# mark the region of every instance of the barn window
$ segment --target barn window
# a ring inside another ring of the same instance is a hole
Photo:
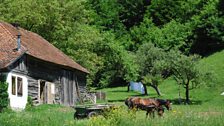
[[[12,76],[12,95],[16,95],[16,77],[14,76]]]
[[[22,79],[23,78],[17,77],[17,96],[18,96],[22,97],[23,93],[23,89],[22,86],[23,88],[23,83]]]
[[[23,95],[23,79],[21,77],[13,76],[12,77],[12,83],[11,94],[14,95],[19,96],[17,97],[22,97]]]

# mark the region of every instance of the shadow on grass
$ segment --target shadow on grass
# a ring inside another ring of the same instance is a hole
[[[135,95],[130,95],[128,96],[134,97],[147,96],[149,95],[141,94],[133,94]]]
[[[168,99],[170,100],[172,104],[177,105],[185,105],[186,104],[185,99],[181,99],[175,98],[177,99]],[[188,105],[201,105],[202,103],[202,101],[200,100],[190,100],[190,104]]]
[[[107,91],[110,92],[129,92],[126,90],[113,90],[111,91]]]
[[[124,102],[126,100],[124,99],[121,99],[117,100],[108,100],[108,102]]]

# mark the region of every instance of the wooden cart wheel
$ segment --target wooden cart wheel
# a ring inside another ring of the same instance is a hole
[[[94,111],[93,111],[89,113],[88,114],[88,118],[90,118],[98,115],[98,113]]]
[[[79,119],[80,117],[76,111],[74,114],[74,119]]]

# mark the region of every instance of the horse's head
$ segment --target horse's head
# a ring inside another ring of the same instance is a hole
[[[156,99],[159,104],[160,105],[164,105],[165,106],[167,110],[171,110],[172,109],[171,106],[172,103],[168,100],[160,99]]]
[[[166,110],[172,110],[171,104],[173,104],[168,100],[166,100],[164,105],[166,105],[164,106],[168,109]]]
[[[126,98],[125,101],[125,105],[128,106],[129,110],[131,106],[130,102],[130,98]]]
[[[125,101],[125,105],[128,106],[129,109],[133,109],[134,105],[133,107],[133,103],[132,99],[134,98],[126,98]]]

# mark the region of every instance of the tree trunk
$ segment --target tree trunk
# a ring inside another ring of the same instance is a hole
[[[189,79],[186,84],[186,94],[185,92],[186,98],[186,104],[189,104],[190,103],[189,94]]]
[[[148,95],[147,88],[145,84],[143,84],[145,94],[143,95]]]
[[[180,85],[182,84],[179,84],[178,94],[179,98],[178,100],[180,105],[182,103],[181,98]]]
[[[127,88],[127,92],[131,91],[130,90],[130,83],[129,83]]]
[[[161,93],[158,87],[159,86],[153,85],[151,84],[150,86],[154,88],[156,91],[158,96],[161,96]]]

